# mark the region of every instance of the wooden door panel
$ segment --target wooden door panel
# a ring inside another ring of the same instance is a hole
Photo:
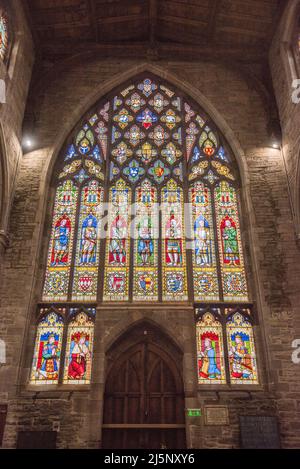
[[[185,447],[185,431],[176,429],[163,430],[158,427],[164,424],[185,424],[184,409],[184,390],[179,366],[182,358],[177,350],[170,354],[171,347],[165,349],[153,342],[159,337],[159,333],[144,334],[144,325],[140,333],[142,337],[135,345],[130,344],[127,335],[124,346],[120,341],[119,350],[117,346],[108,358],[110,365],[108,371],[105,391],[104,412],[103,447],[110,449],[140,448],[159,449],[165,447],[176,448]],[[155,429],[140,428],[120,429],[116,428],[110,429],[105,426],[108,425],[158,425]],[[166,344],[166,338],[159,343]],[[135,331],[135,336],[138,336],[140,331]]]

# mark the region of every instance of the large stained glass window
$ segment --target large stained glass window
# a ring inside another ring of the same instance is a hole
[[[181,304],[194,302],[197,312],[201,304],[206,306],[197,323],[198,371],[199,384],[224,384],[230,375],[226,364],[229,359],[224,341],[227,336],[224,316],[226,307],[246,305],[250,308],[244,258],[239,208],[239,176],[237,166],[227,144],[209,117],[197,104],[170,85],[151,74],[144,74],[115,90],[91,110],[74,130],[58,159],[54,178],[52,222],[42,300],[43,309],[48,303],[59,309],[65,305],[68,309],[63,378],[63,384],[88,384],[91,379],[93,336],[93,318],[87,311],[102,303],[118,302],[139,304],[164,302]],[[76,359],[79,341],[86,353],[77,375],[71,360]],[[231,384],[257,383],[257,375],[253,374],[253,378],[231,378]],[[254,342],[249,330],[244,345],[253,356]]]

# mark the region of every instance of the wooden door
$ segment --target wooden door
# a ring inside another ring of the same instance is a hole
[[[169,448],[176,449],[185,447],[185,437],[184,396],[182,380],[180,372],[181,358],[178,350],[174,351],[174,346],[162,347],[152,340],[155,335],[157,343],[161,334],[149,333],[149,328],[142,327],[138,342],[124,350],[124,346],[119,349],[119,354],[114,351],[108,373],[105,391],[102,447],[109,449],[142,448],[152,449]],[[165,341],[160,343],[165,346]],[[163,336],[164,341],[168,340]]]

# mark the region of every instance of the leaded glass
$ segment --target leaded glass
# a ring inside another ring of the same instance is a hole
[[[77,242],[72,300],[77,301],[95,301],[97,297],[98,275],[99,262],[101,217],[103,198],[103,189],[98,182],[91,180],[82,190]]]
[[[69,281],[72,258],[75,223],[76,208],[78,193],[78,189],[71,180],[67,180],[57,188],[53,217],[51,238],[48,253],[48,257],[46,275],[43,296],[43,301],[66,301],[68,298]]]
[[[245,273],[243,253],[240,230],[236,189],[226,181],[222,181],[215,187],[215,197],[216,217],[218,234],[220,261],[222,274],[224,301],[248,301],[247,285]]]
[[[170,180],[162,190],[162,223],[163,277],[163,300],[168,301],[178,301],[187,300],[186,269],[186,262],[184,230],[184,216],[183,207],[184,205],[183,190],[174,180]]]
[[[0,8],[0,58],[3,62],[6,59],[9,46],[9,30],[8,17],[6,13],[3,8]]]
[[[211,190],[204,183],[199,181],[193,184],[190,188],[190,200],[192,212],[192,230],[194,242],[192,251],[193,255],[193,263],[194,295],[195,301],[211,301],[220,299],[215,250],[215,238],[212,211]]]
[[[136,211],[135,216],[135,237],[134,260],[134,280],[133,299],[142,301],[153,300],[158,300],[158,277],[157,273],[158,265],[158,230],[159,224],[157,208],[157,189],[150,181],[146,180],[136,189],[135,204]]]
[[[130,217],[131,190],[121,178],[111,187],[109,197],[110,207],[108,225],[108,232],[106,252],[106,262],[104,278],[104,301],[125,301],[129,299],[129,282],[130,248],[130,229],[129,231]]]
[[[227,331],[227,344],[229,357],[230,373],[231,384],[258,384],[256,357],[253,333],[253,328],[248,318],[239,312],[229,316],[226,327]],[[231,310],[226,310],[227,314],[229,314]]]
[[[62,317],[54,312],[51,312],[43,317],[38,324],[35,344],[33,361],[30,382],[32,384],[58,384],[60,365],[62,343],[62,339],[64,324]]]
[[[226,379],[224,358],[223,337],[222,326],[219,317],[221,311],[217,310],[217,318],[211,312],[207,312],[196,322],[197,352],[197,358],[198,380],[199,384],[226,384]]]
[[[71,320],[68,327],[67,338],[66,354],[64,372],[64,384],[90,384],[91,380],[92,359],[93,353],[94,331],[94,322],[92,318],[84,312],[82,310]],[[91,312],[95,315],[95,311]]]

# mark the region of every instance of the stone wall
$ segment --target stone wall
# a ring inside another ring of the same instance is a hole
[[[9,241],[7,234],[7,228],[10,210],[15,188],[16,177],[22,156],[21,137],[22,139],[22,126],[28,91],[30,83],[34,57],[33,45],[31,35],[23,10],[20,0],[14,0],[10,2],[13,21],[11,25],[12,30],[13,44],[8,64],[0,63],[0,78],[5,81],[6,89],[6,103],[0,105],[0,170],[2,174],[0,174],[0,259],[3,251]]]
[[[280,116],[283,140],[282,144],[288,179],[295,230],[296,237],[300,244],[300,134],[299,130],[300,126],[300,103],[293,102],[293,94],[296,90],[293,84],[294,80],[300,80],[300,52],[297,53],[296,28],[300,14],[300,0],[289,0],[273,41],[272,47],[270,53],[270,65],[275,93]],[[298,102],[300,99],[300,92],[298,91],[296,95]],[[300,86],[298,83],[297,87],[299,91]]]
[[[105,352],[111,343],[134,322],[146,317],[163,326],[171,336],[176,336],[184,355],[184,375],[187,408],[210,404],[224,404],[229,406],[230,426],[216,427],[205,426],[202,418],[197,424],[200,429],[192,439],[188,433],[188,444],[197,447],[239,447],[238,415],[279,415],[282,447],[300,447],[300,392],[299,387],[300,367],[291,363],[292,340],[300,336],[299,302],[300,254],[296,248],[286,175],[282,153],[271,148],[267,127],[269,119],[258,93],[238,70],[220,63],[201,62],[195,63],[166,62],[144,63],[122,60],[104,60],[91,56],[78,56],[76,63],[69,62],[36,86],[39,98],[35,114],[37,118],[35,129],[36,148],[22,158],[19,170],[9,232],[12,241],[5,257],[3,282],[0,287],[0,320],[1,330],[7,341],[7,365],[0,369],[0,395],[3,403],[9,402],[9,409],[4,441],[4,447],[14,447],[16,443],[16,432],[22,430],[46,430],[59,429],[58,447],[98,447],[101,440],[102,395],[105,381]],[[249,263],[252,298],[258,313],[260,327],[256,328],[257,344],[262,385],[254,389],[235,390],[198,387],[196,381],[195,334],[192,308],[188,305],[176,308],[166,306],[138,309],[134,307],[99,307],[97,311],[95,357],[92,386],[86,391],[58,389],[38,392],[27,387],[34,340],[36,305],[40,299],[45,258],[44,253],[47,236],[44,226],[50,224],[47,208],[51,175],[56,156],[69,133],[80,118],[98,99],[114,87],[143,70],[148,70],[168,80],[190,95],[209,113],[229,142],[239,163],[243,184],[243,231],[247,256]]]

